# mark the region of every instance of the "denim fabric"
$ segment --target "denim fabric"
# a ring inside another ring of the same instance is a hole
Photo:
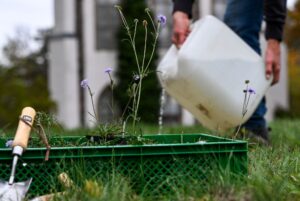
[[[259,54],[261,54],[259,39],[259,34],[263,18],[263,0],[227,0],[227,6],[224,18],[224,22],[236,33],[251,47]],[[258,106],[254,113],[251,117],[243,126],[248,129],[252,130],[266,127],[266,121],[264,117],[267,110],[266,105],[266,101],[264,97]]]

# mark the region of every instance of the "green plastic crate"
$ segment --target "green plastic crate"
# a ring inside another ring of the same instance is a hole
[[[227,139],[219,137],[202,134],[167,134],[163,135],[143,135],[144,138],[156,140],[157,144],[133,145],[97,146],[65,147],[52,147],[50,153],[50,158],[46,163],[44,160],[46,148],[28,148],[20,160],[18,164],[16,176],[16,181],[23,181],[32,177],[33,179],[29,192],[30,197],[49,193],[59,189],[57,177],[61,172],[67,172],[73,180],[75,167],[80,167],[83,174],[88,178],[105,178],[108,172],[114,171],[127,177],[132,183],[137,192],[162,194],[172,191],[173,186],[182,184],[188,182],[194,182],[205,181],[210,173],[215,170],[215,167],[229,168],[231,172],[243,175],[247,174],[247,142],[243,141]],[[11,149],[5,147],[5,143],[7,139],[0,139],[0,179],[8,180],[10,175],[12,158],[11,153]],[[64,137],[59,140],[71,141],[86,140],[86,137]]]

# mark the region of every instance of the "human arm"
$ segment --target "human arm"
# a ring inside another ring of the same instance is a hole
[[[193,0],[185,0],[187,1],[179,0],[174,0],[173,19],[173,24],[172,41],[177,47],[178,48],[181,46],[186,39],[190,31],[189,27],[190,23],[189,19],[192,17],[192,13],[191,15],[192,10]]]
[[[266,78],[269,79],[273,73],[273,80],[272,84],[276,84],[279,80],[280,76],[280,42],[282,41],[283,29],[285,21],[286,15],[286,0],[264,0],[264,10],[266,25],[266,29],[265,36],[267,41],[267,45],[265,57],[266,73]]]

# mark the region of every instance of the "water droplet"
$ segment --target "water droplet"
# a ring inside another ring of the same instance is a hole
[[[165,99],[165,90],[166,89],[162,88],[160,100],[160,105],[159,116],[158,121],[159,129],[158,134],[161,134],[163,126],[163,115],[164,111]]]

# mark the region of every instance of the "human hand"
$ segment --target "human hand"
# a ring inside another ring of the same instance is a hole
[[[172,41],[176,46],[178,49],[183,44],[187,37],[190,32],[190,31],[189,27],[190,23],[188,16],[186,13],[180,11],[176,11],[173,15],[173,28]]]
[[[265,56],[265,61],[266,69],[265,71],[266,75],[266,79],[268,79],[268,81],[273,73],[273,78],[272,85],[276,84],[279,81],[280,77],[280,42],[274,39],[269,39],[267,42],[267,46]]]

